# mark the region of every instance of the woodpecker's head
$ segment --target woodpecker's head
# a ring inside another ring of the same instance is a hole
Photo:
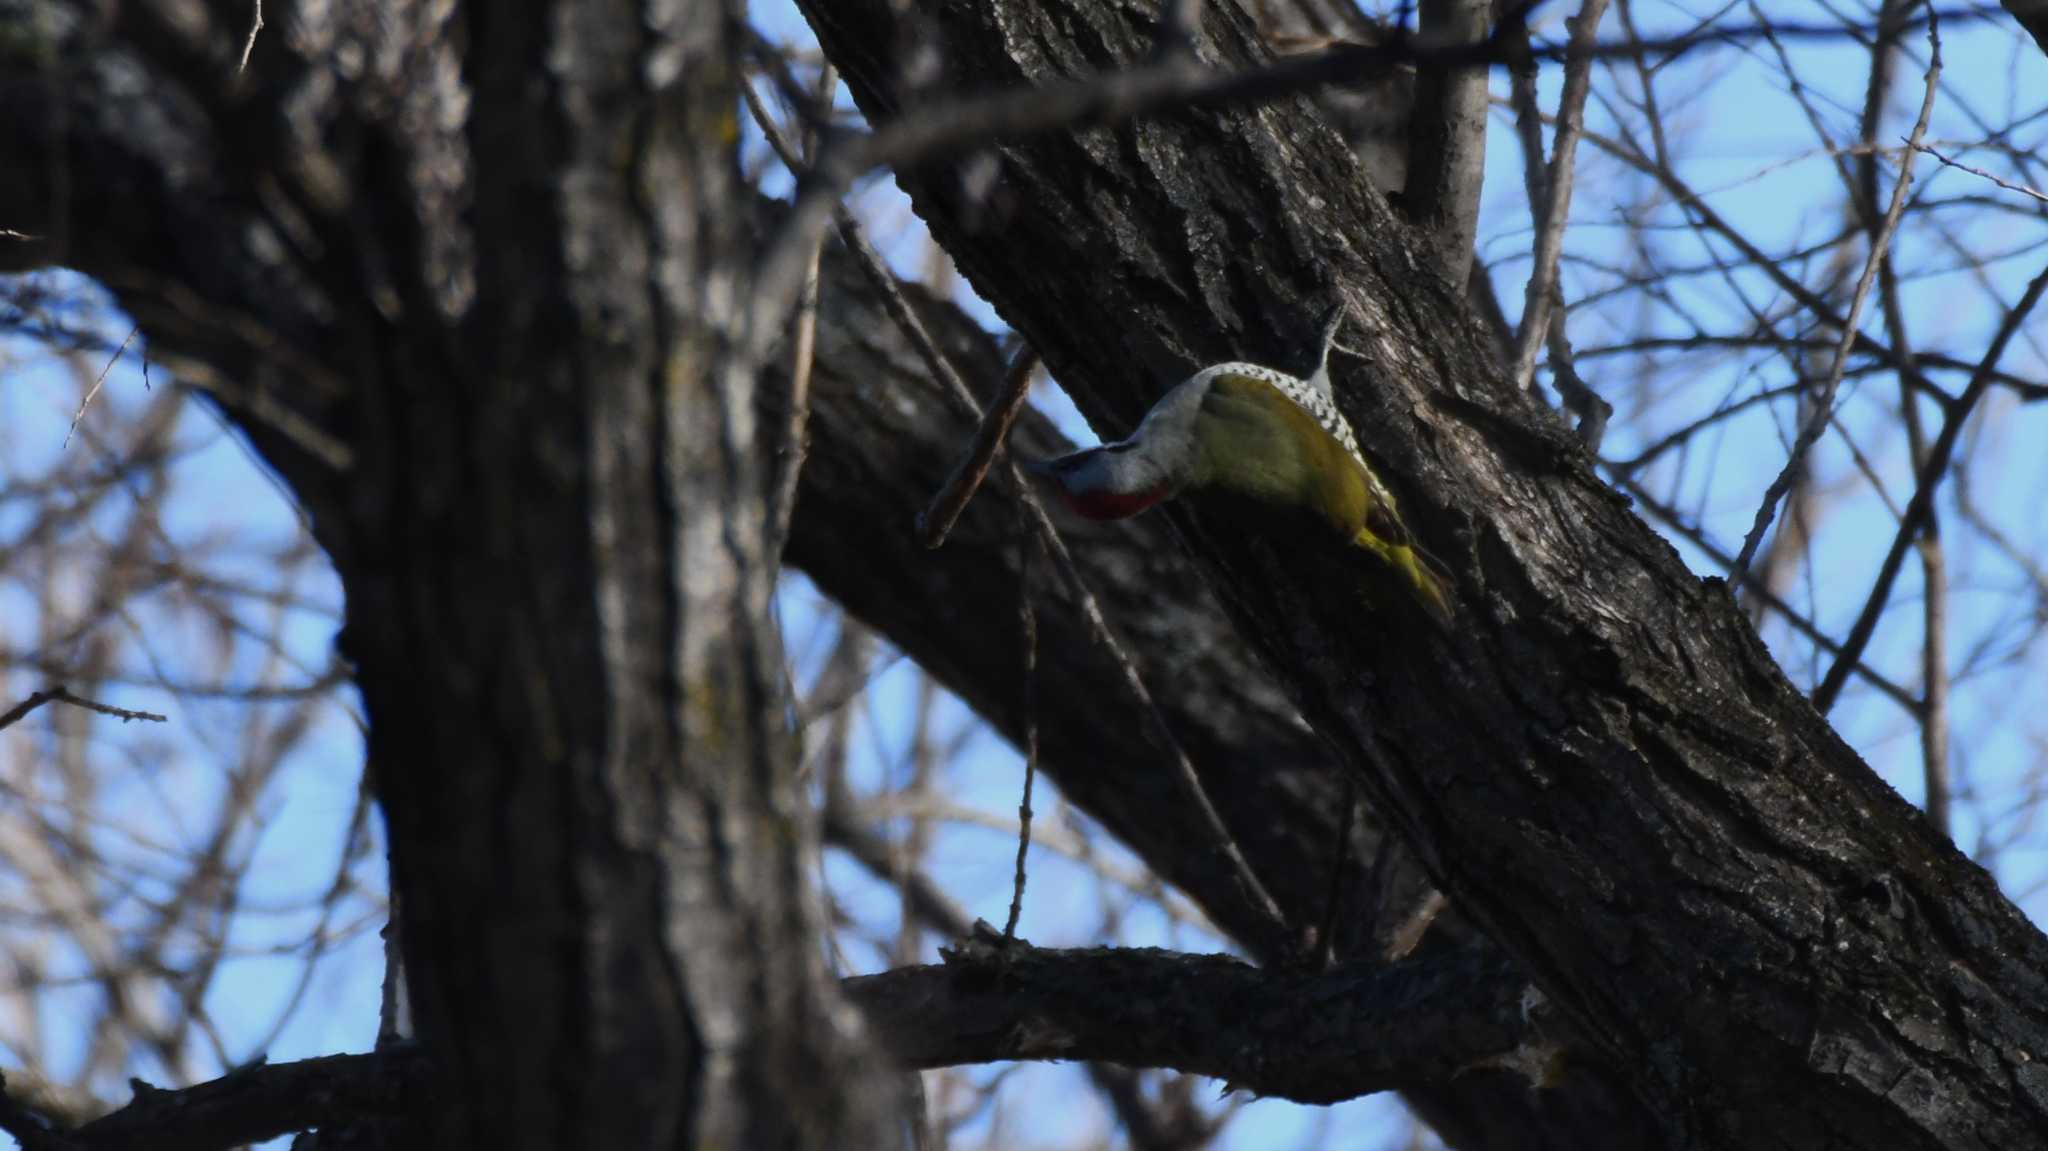
[[[1064,503],[1077,514],[1090,519],[1103,520],[1129,518],[1171,495],[1171,486],[1134,442],[1127,441],[1090,448],[1047,460],[1022,460],[1022,465],[1030,472],[1052,479]]]

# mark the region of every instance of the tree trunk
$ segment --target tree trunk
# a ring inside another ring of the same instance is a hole
[[[369,4],[271,14],[244,81],[237,81],[232,40],[123,4],[103,27],[93,5],[16,15],[0,43],[40,65],[0,79],[1,204],[10,227],[42,237],[9,262],[70,264],[115,288],[159,357],[215,391],[304,500],[348,594],[342,637],[367,706],[372,774],[388,827],[414,1018],[443,1090],[435,1142],[448,1147],[883,1147],[891,1142],[878,1092],[819,952],[822,922],[808,888],[814,840],[787,730],[750,381],[721,379],[751,259],[735,153],[735,91],[724,6],[578,2],[472,5],[437,27],[439,5]]]

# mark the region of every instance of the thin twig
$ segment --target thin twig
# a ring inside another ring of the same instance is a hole
[[[1915,546],[1922,560],[1924,590],[1923,597],[1922,679],[1925,698],[1920,726],[1926,816],[1943,835],[1950,834],[1950,779],[1948,717],[1949,677],[1946,663],[1948,622],[1946,564],[1940,536],[1929,514],[1928,529],[1921,532]]]
[[[942,547],[957,521],[978,490],[1028,396],[1030,385],[1040,363],[1037,353],[1027,346],[1017,352],[1005,377],[1002,391],[985,411],[968,451],[916,522],[925,548]]]
[[[1576,431],[1589,450],[1597,456],[1613,406],[1584,382],[1576,368],[1573,350],[1566,335],[1565,306],[1554,276],[1556,253],[1554,255],[1546,340],[1553,383],[1566,409],[1579,417]],[[1525,56],[1510,68],[1510,103],[1514,111],[1516,135],[1522,149],[1525,191],[1537,227],[1544,227],[1550,215],[1545,207],[1549,193],[1548,169],[1544,160],[1541,127],[1543,118],[1537,98],[1535,61]],[[1526,29],[1503,28],[1502,32],[1526,40]],[[1583,114],[1576,121],[1583,124]]]
[[[823,234],[814,245],[799,293],[793,325],[788,411],[783,432],[783,456],[777,478],[771,511],[771,554],[778,554],[788,538],[802,472],[808,452],[808,422],[810,410],[810,384],[814,368]]]
[[[1931,156],[1945,166],[1957,169],[1989,181],[2001,188],[2029,197],[2041,203],[2048,204],[2048,195],[2031,187],[2009,182],[1990,172],[1957,161],[1928,145],[1908,140],[1907,147]]]
[[[788,412],[783,432],[783,458],[772,495],[770,553],[779,555],[789,532],[804,462],[807,458],[811,379],[814,369],[823,235],[821,231],[810,251],[798,297],[793,324]],[[792,143],[774,122],[751,83],[742,83],[741,92],[751,114],[773,149],[794,172],[800,170],[814,158],[816,134],[807,130],[800,146]],[[828,106],[838,79],[834,68],[828,64],[821,69],[817,95],[821,106]]]
[[[1023,720],[1025,727],[1025,770],[1018,810],[1019,827],[1012,897],[1003,933],[1005,941],[1013,940],[1020,917],[1027,878],[1027,857],[1031,836],[1032,807],[1031,801],[1039,751],[1039,736],[1037,722],[1037,623],[1032,601],[1031,560],[1036,544],[1020,503],[1019,508],[1020,545],[1018,606],[1023,648]]]
[[[1608,0],[1586,0],[1577,16],[1568,22],[1571,30],[1565,67],[1566,75],[1556,119],[1547,183],[1539,202],[1532,197],[1531,211],[1538,214],[1531,275],[1526,288],[1523,315],[1518,329],[1513,381],[1524,391],[1534,386],[1536,356],[1547,335],[1563,237],[1572,194],[1575,152],[1583,126],[1584,107],[1590,88],[1591,48]]]
[[[123,709],[75,695],[62,685],[55,686],[36,692],[0,716],[0,730],[10,727],[47,703],[65,703],[128,722],[132,721],[169,722],[166,716],[154,713]]]
[[[1914,174],[1910,154],[1902,156],[1901,169],[1882,225],[1871,241],[1871,247],[1843,323],[1841,340],[1832,361],[1827,379],[1814,403],[1814,410],[1794,441],[1786,462],[1767,490],[1732,569],[1737,575],[1746,572],[1776,513],[1777,505],[1791,486],[1805,456],[1828,425],[1837,391],[1843,378],[1857,338],[1862,311],[1902,215]],[[1935,101],[1942,67],[1938,21],[1930,8],[1928,29],[1931,51],[1923,100],[1908,144],[1924,138]]]
[[[1439,915],[1448,904],[1447,898],[1440,890],[1431,888],[1399,922],[1389,936],[1384,959],[1391,962],[1406,958],[1420,943]]]
[[[249,29],[241,55],[237,71],[239,75],[245,71],[259,33],[265,26],[263,17],[262,0],[254,0],[252,24]]]
[[[1923,701],[1917,716],[1923,762],[1924,810],[1928,819],[1943,835],[1949,834],[1948,653],[1948,580],[1939,518],[1930,506],[1915,540],[1923,576],[1921,664]],[[1899,39],[1896,27],[1916,0],[1885,0],[1880,10],[1879,35],[1872,45],[1872,65],[1860,129],[1860,141],[1873,148],[1857,158],[1853,200],[1868,229],[1874,230],[1878,163],[1874,147]],[[1886,327],[1895,348],[1910,357],[1912,348],[1894,260],[1880,265],[1878,287]],[[1928,458],[1927,434],[1909,376],[1899,372],[1899,411],[1906,434],[1909,461],[1916,475]],[[1854,455],[1889,510],[1895,505],[1859,453]],[[1948,166],[1959,166],[1934,149],[1918,147]],[[1843,442],[1855,446],[1843,431]]]
[[[61,447],[67,448],[80,422],[100,390],[107,375],[140,330],[138,326],[132,328],[98,375],[82,402],[67,431]]]
[[[1931,512],[1934,492],[1946,472],[1963,425],[1990,384],[1994,369],[2012,338],[2048,289],[2048,267],[2044,267],[2029,285],[2019,302],[2008,312],[1978,368],[1930,448],[1926,462],[1918,469],[1916,488],[1881,566],[1874,586],[1832,666],[1814,692],[1813,703],[1823,714],[1831,709],[1850,673],[1855,669],[1883,611],[1906,550]]]

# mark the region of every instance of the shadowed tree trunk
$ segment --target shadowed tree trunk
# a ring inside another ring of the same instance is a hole
[[[63,262],[107,283],[146,332],[153,356],[216,393],[304,501],[348,594],[341,649],[354,664],[369,718],[368,759],[386,820],[418,1041],[435,1059],[441,1093],[429,1140],[438,1147],[883,1147],[891,1140],[854,1028],[823,968],[807,872],[813,839],[785,722],[750,381],[722,379],[751,260],[736,155],[728,14],[720,4],[576,3],[466,6],[445,26],[438,5],[368,4],[272,13],[245,79],[202,8],[173,23],[153,4],[4,9],[0,205],[9,227],[41,239],[0,249],[10,267]]]

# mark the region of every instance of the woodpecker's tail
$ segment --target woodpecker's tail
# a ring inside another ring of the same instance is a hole
[[[1352,541],[1354,545],[1369,551],[1401,577],[1417,602],[1440,626],[1448,627],[1452,623],[1453,613],[1447,589],[1448,580],[1433,561],[1416,545],[1389,543],[1368,530],[1360,530]]]

